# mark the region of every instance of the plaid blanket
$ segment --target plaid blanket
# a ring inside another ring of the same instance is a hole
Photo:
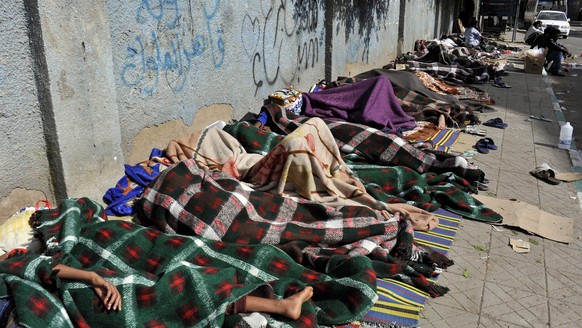
[[[152,224],[162,231],[201,236],[211,239],[244,244],[268,244],[277,245],[299,262],[321,272],[326,272],[331,268],[344,265],[342,259],[363,256],[371,258],[376,274],[381,277],[391,277],[409,283],[435,296],[443,295],[448,289],[436,285],[425,278],[433,275],[435,267],[445,267],[451,264],[449,260],[430,251],[414,246],[412,242],[413,227],[410,220],[400,212],[396,212],[388,218],[377,211],[365,206],[344,206],[332,207],[302,198],[292,198],[251,189],[243,182],[217,170],[209,171],[202,169],[191,158],[163,171],[144,193],[141,201],[140,214],[144,224]],[[417,259],[419,263],[412,263],[411,258]]]
[[[64,201],[58,209],[37,212],[36,230],[46,243],[49,256],[19,255],[0,262],[0,297],[12,297],[15,302],[19,324],[26,327],[191,327],[248,326],[253,317],[241,314],[224,315],[228,306],[245,295],[251,294],[259,296],[269,291],[279,298],[309,286],[314,286],[314,298],[303,305],[301,316],[296,322],[277,316],[264,315],[263,320],[271,326],[308,327],[339,324],[360,318],[378,299],[375,292],[376,276],[370,261],[367,257],[342,257],[340,261],[333,261],[325,274],[310,270],[298,264],[278,248],[268,245],[246,245],[207,240],[201,237],[166,234],[124,221],[107,221],[103,210],[97,203],[85,198]],[[51,268],[58,263],[97,272],[116,285],[123,297],[122,312],[103,312],[94,290],[84,283],[56,278]]]
[[[441,160],[434,154],[419,150],[403,139],[363,125],[344,122],[328,122],[328,126],[339,148],[342,157],[356,176],[363,181],[367,191],[380,201],[391,203],[400,203],[405,202],[426,210],[432,211],[441,206],[450,211],[472,219],[490,222],[500,222],[502,217],[485,206],[468,193],[477,191],[469,182],[481,179],[485,175],[480,170],[470,167],[464,158],[452,156],[448,156]],[[260,130],[249,124],[243,122],[225,127],[225,131],[229,132],[239,141],[242,148],[249,153],[266,154],[282,140],[282,136]],[[310,119],[292,114],[275,106],[267,106],[266,108],[283,131],[291,132]]]
[[[199,138],[193,151],[193,158],[199,167],[211,169],[218,169],[249,185],[257,191],[264,191],[288,197],[300,197],[334,207],[346,205],[354,205],[365,206],[378,211],[390,210],[405,213],[412,222],[416,230],[424,230],[436,227],[438,220],[431,214],[406,204],[389,205],[374,198],[366,192],[366,188],[343,161],[340,152],[330,131],[320,118],[311,118],[275,145],[266,155],[248,154],[237,139],[220,129],[207,129]]]

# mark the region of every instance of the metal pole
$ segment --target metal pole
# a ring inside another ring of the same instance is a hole
[[[512,36],[512,42],[515,42],[517,29],[518,24],[518,20],[519,8],[520,1],[517,1],[516,15],[514,18],[514,24]]]

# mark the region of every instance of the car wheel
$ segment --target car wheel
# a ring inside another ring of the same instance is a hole
[[[569,36],[565,35],[564,34],[563,39],[567,39],[567,37]]]

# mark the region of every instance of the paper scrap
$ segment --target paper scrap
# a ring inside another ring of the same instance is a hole
[[[519,239],[510,238],[509,243],[512,247],[515,252],[520,253],[528,253],[530,250],[530,243]]]

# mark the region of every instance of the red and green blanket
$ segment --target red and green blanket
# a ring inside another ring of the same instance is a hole
[[[12,297],[16,304],[17,322],[24,327],[195,327],[247,326],[257,316],[225,315],[226,306],[245,295],[271,289],[277,299],[311,285],[314,289],[314,298],[303,305],[301,317],[296,322],[277,316],[260,315],[270,326],[308,327],[346,323],[359,318],[369,310],[377,298],[375,289],[376,275],[370,260],[364,256],[344,257],[337,261],[331,259],[326,273],[311,270],[299,264],[278,248],[266,244],[258,245],[237,244],[205,239],[201,237],[169,234],[124,221],[108,221],[102,207],[89,199],[65,200],[58,209],[39,211],[35,217],[36,232],[47,244],[46,255],[19,255],[0,262],[0,297]],[[77,268],[95,271],[116,285],[123,297],[122,312],[103,312],[98,298],[91,287],[83,283],[56,278],[50,269],[59,262]],[[210,212],[216,211],[209,199],[205,204]],[[207,188],[216,189],[217,185],[207,180]],[[224,186],[232,190],[234,186]]]
[[[502,217],[487,207],[471,196],[478,191],[470,182],[483,180],[484,173],[479,169],[469,164],[464,158],[453,156],[438,157],[434,154],[417,149],[402,138],[363,125],[346,122],[326,122],[343,159],[348,164],[350,169],[364,184],[369,194],[386,203],[408,203],[428,211],[433,211],[440,207],[470,219],[488,222],[502,222]],[[270,152],[284,137],[275,133],[265,132],[243,121],[223,128],[236,138],[245,152],[265,155]],[[311,118],[293,115],[275,106],[265,107],[279,128],[287,133],[291,133]]]

